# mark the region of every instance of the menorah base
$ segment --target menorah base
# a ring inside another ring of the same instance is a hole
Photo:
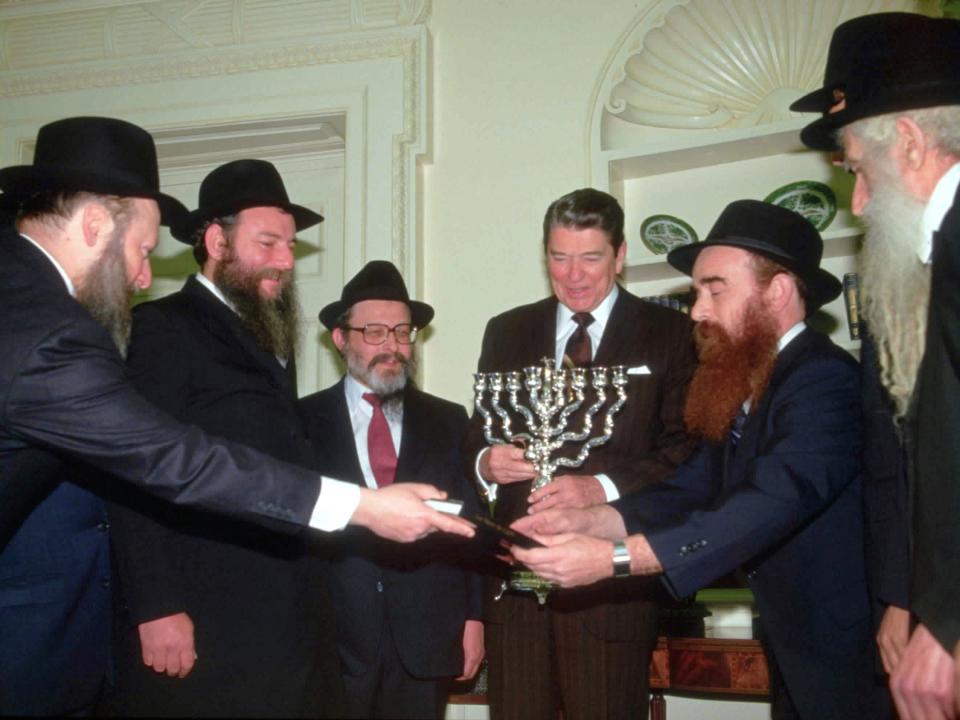
[[[497,601],[509,590],[521,593],[530,593],[536,595],[539,605],[544,605],[550,592],[557,587],[556,584],[541,577],[530,571],[517,570],[512,572],[510,580],[502,583],[501,587],[493,601]]]

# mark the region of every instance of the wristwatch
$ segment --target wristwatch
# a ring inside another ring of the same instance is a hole
[[[614,576],[619,578],[631,576],[630,566],[631,560],[628,550],[624,541],[619,541],[614,543],[614,548],[612,561],[613,565]]]

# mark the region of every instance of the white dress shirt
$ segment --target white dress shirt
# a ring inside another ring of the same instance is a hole
[[[351,374],[345,376],[344,389],[348,411],[351,422],[357,453],[366,486],[375,490],[378,486],[370,462],[368,448],[368,432],[373,413],[373,406],[361,396],[371,390],[359,382]],[[399,415],[391,413],[385,413],[395,451],[399,458],[402,429],[402,404]]]
[[[918,251],[918,256],[924,264],[930,264],[933,246],[933,234],[940,229],[944,218],[954,201],[960,181],[960,162],[953,165],[940,179],[934,189],[928,201],[923,214],[923,233]]]

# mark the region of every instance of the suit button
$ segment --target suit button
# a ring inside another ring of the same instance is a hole
[[[382,581],[378,581],[376,585],[377,592],[382,593],[384,589]]]
[[[97,524],[96,529],[101,532],[106,532],[110,527],[110,523],[103,521]]]
[[[102,578],[100,582],[101,587],[105,589],[109,589],[110,587],[110,580],[105,578]]]
[[[680,548],[679,552],[681,556],[683,556],[689,553],[690,549],[688,545],[685,545]]]

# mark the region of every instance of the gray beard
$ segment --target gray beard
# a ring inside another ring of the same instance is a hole
[[[381,399],[381,406],[386,417],[391,420],[400,418],[402,411],[403,391],[416,370],[416,360],[414,355],[405,363],[401,372],[388,378],[383,378],[375,372],[375,367],[382,355],[374,356],[368,365],[364,365],[357,354],[348,345],[344,349],[344,355],[350,375],[367,387]]]
[[[93,264],[83,281],[76,291],[76,299],[88,310],[95,320],[107,330],[122,357],[126,357],[132,325],[130,303],[132,288],[126,276],[122,227],[119,233],[112,237],[100,258]]]
[[[916,251],[923,234],[922,219],[924,204],[902,191],[898,177],[888,172],[881,185],[871,189],[871,198],[863,213],[866,235],[859,260],[862,312],[877,346],[882,381],[893,401],[896,418],[904,418],[909,407],[924,352],[930,284],[930,266],[921,263]]]

